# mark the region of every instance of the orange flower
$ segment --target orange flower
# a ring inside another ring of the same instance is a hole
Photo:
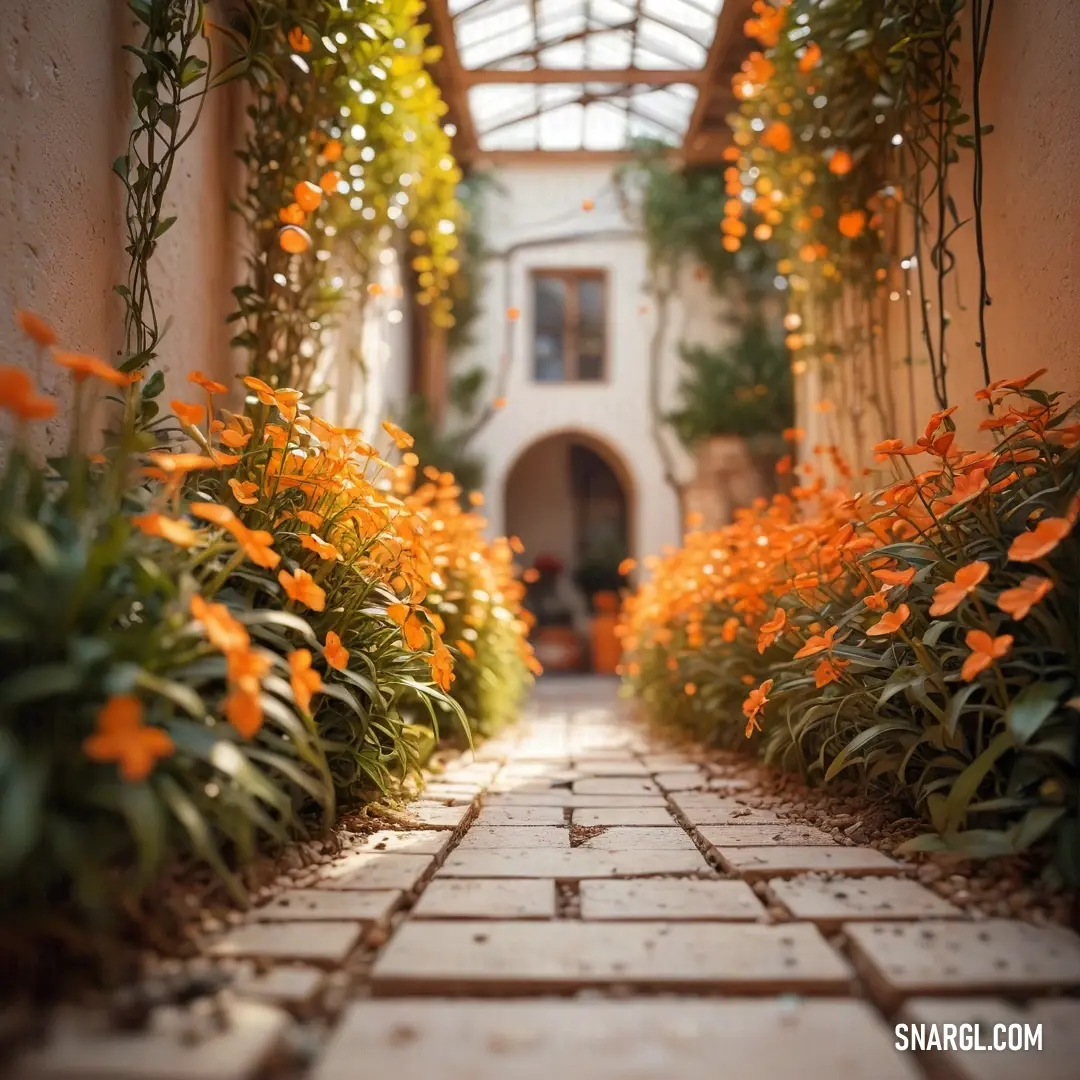
[[[206,410],[204,405],[198,404],[191,404],[178,400],[171,400],[170,405],[174,413],[183,424],[190,426],[197,426],[204,417]]]
[[[182,476],[188,472],[218,468],[218,463],[209,457],[192,453],[178,453],[174,454],[159,452],[153,452],[146,455],[152,464],[164,473],[176,476]]]
[[[226,654],[249,649],[250,638],[246,629],[230,612],[224,604],[207,602],[199,593],[191,597],[189,608],[192,617],[202,625],[207,638],[214,647]]]
[[[123,373],[97,357],[87,354],[54,350],[52,355],[55,362],[71,371],[76,381],[81,382],[90,377],[98,378],[115,386],[128,386],[142,377],[140,373]]]
[[[519,321],[521,313],[519,308],[515,307],[509,307],[506,312],[507,321],[514,322]]]
[[[239,432],[231,428],[226,428],[220,432],[219,439],[225,445],[233,449],[245,448],[253,434]]]
[[[230,687],[252,695],[258,694],[261,688],[261,681],[271,669],[272,663],[269,655],[246,646],[227,652],[227,674]]]
[[[200,387],[208,394],[223,394],[228,392],[228,387],[221,383],[213,380],[206,376],[200,371],[197,370],[190,373],[188,377],[188,381]]]
[[[300,228],[305,224],[307,216],[305,212],[298,203],[294,202],[278,210],[279,221],[283,224]]]
[[[294,26],[288,33],[287,38],[289,45],[295,52],[302,53],[310,52],[312,48],[312,42],[306,33],[298,26]]]
[[[866,630],[867,636],[883,636],[896,634],[910,615],[910,610],[907,604],[902,604],[893,612],[888,612],[875,624]]]
[[[300,227],[292,225],[286,225],[279,231],[279,246],[286,252],[290,254],[301,254],[305,252],[311,247],[312,241],[310,235]]]
[[[768,701],[768,695],[773,685],[773,679],[768,679],[757,688],[753,689],[743,703],[742,710],[747,719],[745,734],[748,739],[755,730],[763,730],[758,719]]]
[[[455,642],[455,647],[465,656],[470,659],[476,659],[476,652],[473,646],[467,641],[459,639],[459,640]]]
[[[253,482],[242,482],[232,477],[228,483],[238,503],[245,505],[255,505],[258,501],[257,494],[259,489],[257,484]]]
[[[915,445],[908,446],[900,439],[888,439],[878,443],[874,448],[876,454],[883,455],[896,455],[911,456],[923,453],[925,449],[921,446]]]
[[[52,346],[57,342],[57,336],[50,326],[41,318],[28,310],[15,309],[15,320],[21,331],[38,345],[45,348]]]
[[[968,596],[973,594],[978,586],[988,575],[990,568],[986,562],[975,561],[957,571],[952,581],[941,584],[935,589],[934,602],[930,609],[930,615],[938,616],[950,613]]]
[[[21,421],[43,420],[51,418],[56,413],[56,404],[53,399],[37,395],[30,378],[22,369],[7,365],[0,365],[0,407],[15,416]]]
[[[439,645],[428,660],[432,670],[432,678],[436,685],[445,692],[449,692],[454,678],[452,653],[443,645]]]
[[[827,658],[823,658],[815,670],[815,686],[820,689],[832,682],[838,681],[850,662]]]
[[[341,141],[331,138],[325,145],[323,149],[323,157],[329,162],[336,162],[341,158],[343,151]]]
[[[1049,579],[1036,576],[1027,576],[1018,587],[1001,591],[996,605],[1017,621],[1024,619],[1035,605],[1053,589],[1053,583]]]
[[[686,682],[683,688],[685,696],[692,697],[697,694],[697,686],[692,682]]]
[[[325,603],[325,591],[315,583],[311,575],[302,569],[298,569],[292,574],[283,569],[278,573],[278,580],[286,593],[291,600],[304,605],[316,611],[324,611]]]
[[[92,760],[99,762],[117,762],[122,778],[129,782],[141,782],[152,772],[158,760],[172,755],[176,747],[167,733],[157,728],[144,726],[144,710],[141,702],[137,697],[120,695],[111,697],[97,714],[97,731],[82,742],[84,753]]]
[[[312,655],[308,649],[298,649],[288,655],[290,671],[290,683],[296,703],[303,713],[311,713],[311,697],[323,687],[322,679],[318,672],[312,668]]]
[[[889,586],[910,586],[914,579],[916,572],[913,567],[905,571],[883,569],[872,571],[872,576],[879,579]]]
[[[827,629],[823,635],[813,634],[795,655],[795,659],[800,659],[812,656],[831,649],[839,627],[834,626]]]
[[[764,131],[761,138],[762,143],[780,153],[787,153],[792,148],[792,136],[790,127],[782,121],[774,121]]]
[[[316,534],[299,536],[301,546],[318,555],[324,562],[342,558],[339,552],[335,546],[323,540]]]
[[[394,442],[398,450],[405,450],[411,448],[414,444],[414,439],[410,434],[391,421],[385,420],[382,425],[384,430]]]
[[[341,177],[336,171],[329,170],[320,177],[319,184],[322,191],[328,196],[332,195],[337,192]]]
[[[294,200],[304,212],[311,213],[320,207],[323,197],[323,191],[319,186],[308,181],[301,181],[293,189]]]
[[[737,636],[740,625],[739,620],[733,617],[729,617],[724,623],[721,629],[721,638],[726,643],[731,643],[735,641]]]
[[[803,73],[808,73],[814,69],[820,63],[822,56],[822,50],[818,44],[811,42],[806,47],[798,64],[799,71]]]
[[[335,631],[330,631],[326,634],[323,652],[324,657],[329,666],[337,670],[344,670],[348,667],[349,653],[342,645],[339,635]]]
[[[759,631],[757,644],[759,654],[763,654],[766,649],[773,644],[783,632],[786,626],[786,612],[782,609],[776,609],[772,619],[763,624]]]
[[[133,518],[131,522],[146,535],[162,538],[179,547],[190,548],[201,540],[202,536],[185,521],[172,518],[157,512],[149,512]]]
[[[408,648],[415,651],[422,649],[427,643],[426,631],[414,612],[404,604],[392,604],[387,607],[387,616],[402,629],[404,639]]]
[[[855,239],[862,235],[866,226],[866,213],[860,209],[841,214],[837,222],[838,229],[843,236],[849,239]]]
[[[257,693],[250,693],[242,689],[234,689],[223,702],[223,710],[226,718],[236,731],[245,739],[252,739],[261,728],[263,720],[262,707]]]
[[[847,150],[840,149],[835,151],[829,161],[828,169],[831,173],[838,176],[844,176],[851,172],[854,167],[854,161],[851,154]]]
[[[239,522],[235,513],[229,508],[218,503],[210,502],[196,502],[191,505],[190,512],[194,516],[226,528],[231,528]]]
[[[1014,638],[1010,635],[1003,635],[993,638],[984,630],[972,630],[966,636],[965,640],[972,653],[965,659],[961,672],[962,679],[966,682],[971,682],[977,675],[991,666],[996,659],[1000,659],[1007,655],[1011,648]]]
[[[1044,518],[1038,522],[1034,530],[1020,535],[1012,542],[1008,554],[1012,561],[1033,562],[1044,557],[1054,550],[1060,542],[1071,532],[1072,524],[1067,518]]]
[[[272,549],[274,538],[270,532],[263,530],[250,530],[237,521],[230,530],[244,552],[247,558],[256,565],[266,569],[274,569],[280,562],[281,556]],[[320,606],[317,610],[323,610]]]
[[[591,212],[595,207],[594,200],[590,199],[584,199],[581,204],[583,212]]]

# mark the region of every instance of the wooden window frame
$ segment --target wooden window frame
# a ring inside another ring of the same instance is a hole
[[[532,268],[530,275],[532,306],[531,364],[532,382],[539,386],[561,386],[571,384],[596,385],[608,382],[610,375],[609,351],[610,339],[609,301],[610,297],[609,276],[607,269],[593,268],[544,268]],[[566,305],[564,310],[563,337],[564,376],[560,381],[542,380],[537,377],[536,356],[536,339],[539,331],[536,307],[537,281],[543,278],[561,280],[565,287]],[[580,319],[579,283],[583,280],[600,281],[603,334],[603,347],[601,357],[601,372],[599,378],[585,379],[580,378],[580,356],[578,344],[578,331]]]

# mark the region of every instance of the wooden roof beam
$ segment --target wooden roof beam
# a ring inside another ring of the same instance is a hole
[[[704,75],[700,70],[576,68],[570,69],[536,68],[523,70],[472,69],[467,74],[469,85],[529,84],[590,83],[665,86],[679,84],[700,85]]]

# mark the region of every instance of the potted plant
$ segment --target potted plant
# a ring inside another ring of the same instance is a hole
[[[592,545],[574,574],[574,582],[587,599],[591,610],[596,611],[596,597],[601,594],[610,594],[617,595],[626,583],[626,579],[619,569],[626,556],[625,548],[617,541]]]

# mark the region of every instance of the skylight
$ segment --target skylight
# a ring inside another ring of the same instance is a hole
[[[698,97],[697,83],[708,55],[724,0],[448,0],[459,57],[469,82],[468,101],[481,150],[621,150],[636,138],[658,139],[678,146],[685,134]]]

